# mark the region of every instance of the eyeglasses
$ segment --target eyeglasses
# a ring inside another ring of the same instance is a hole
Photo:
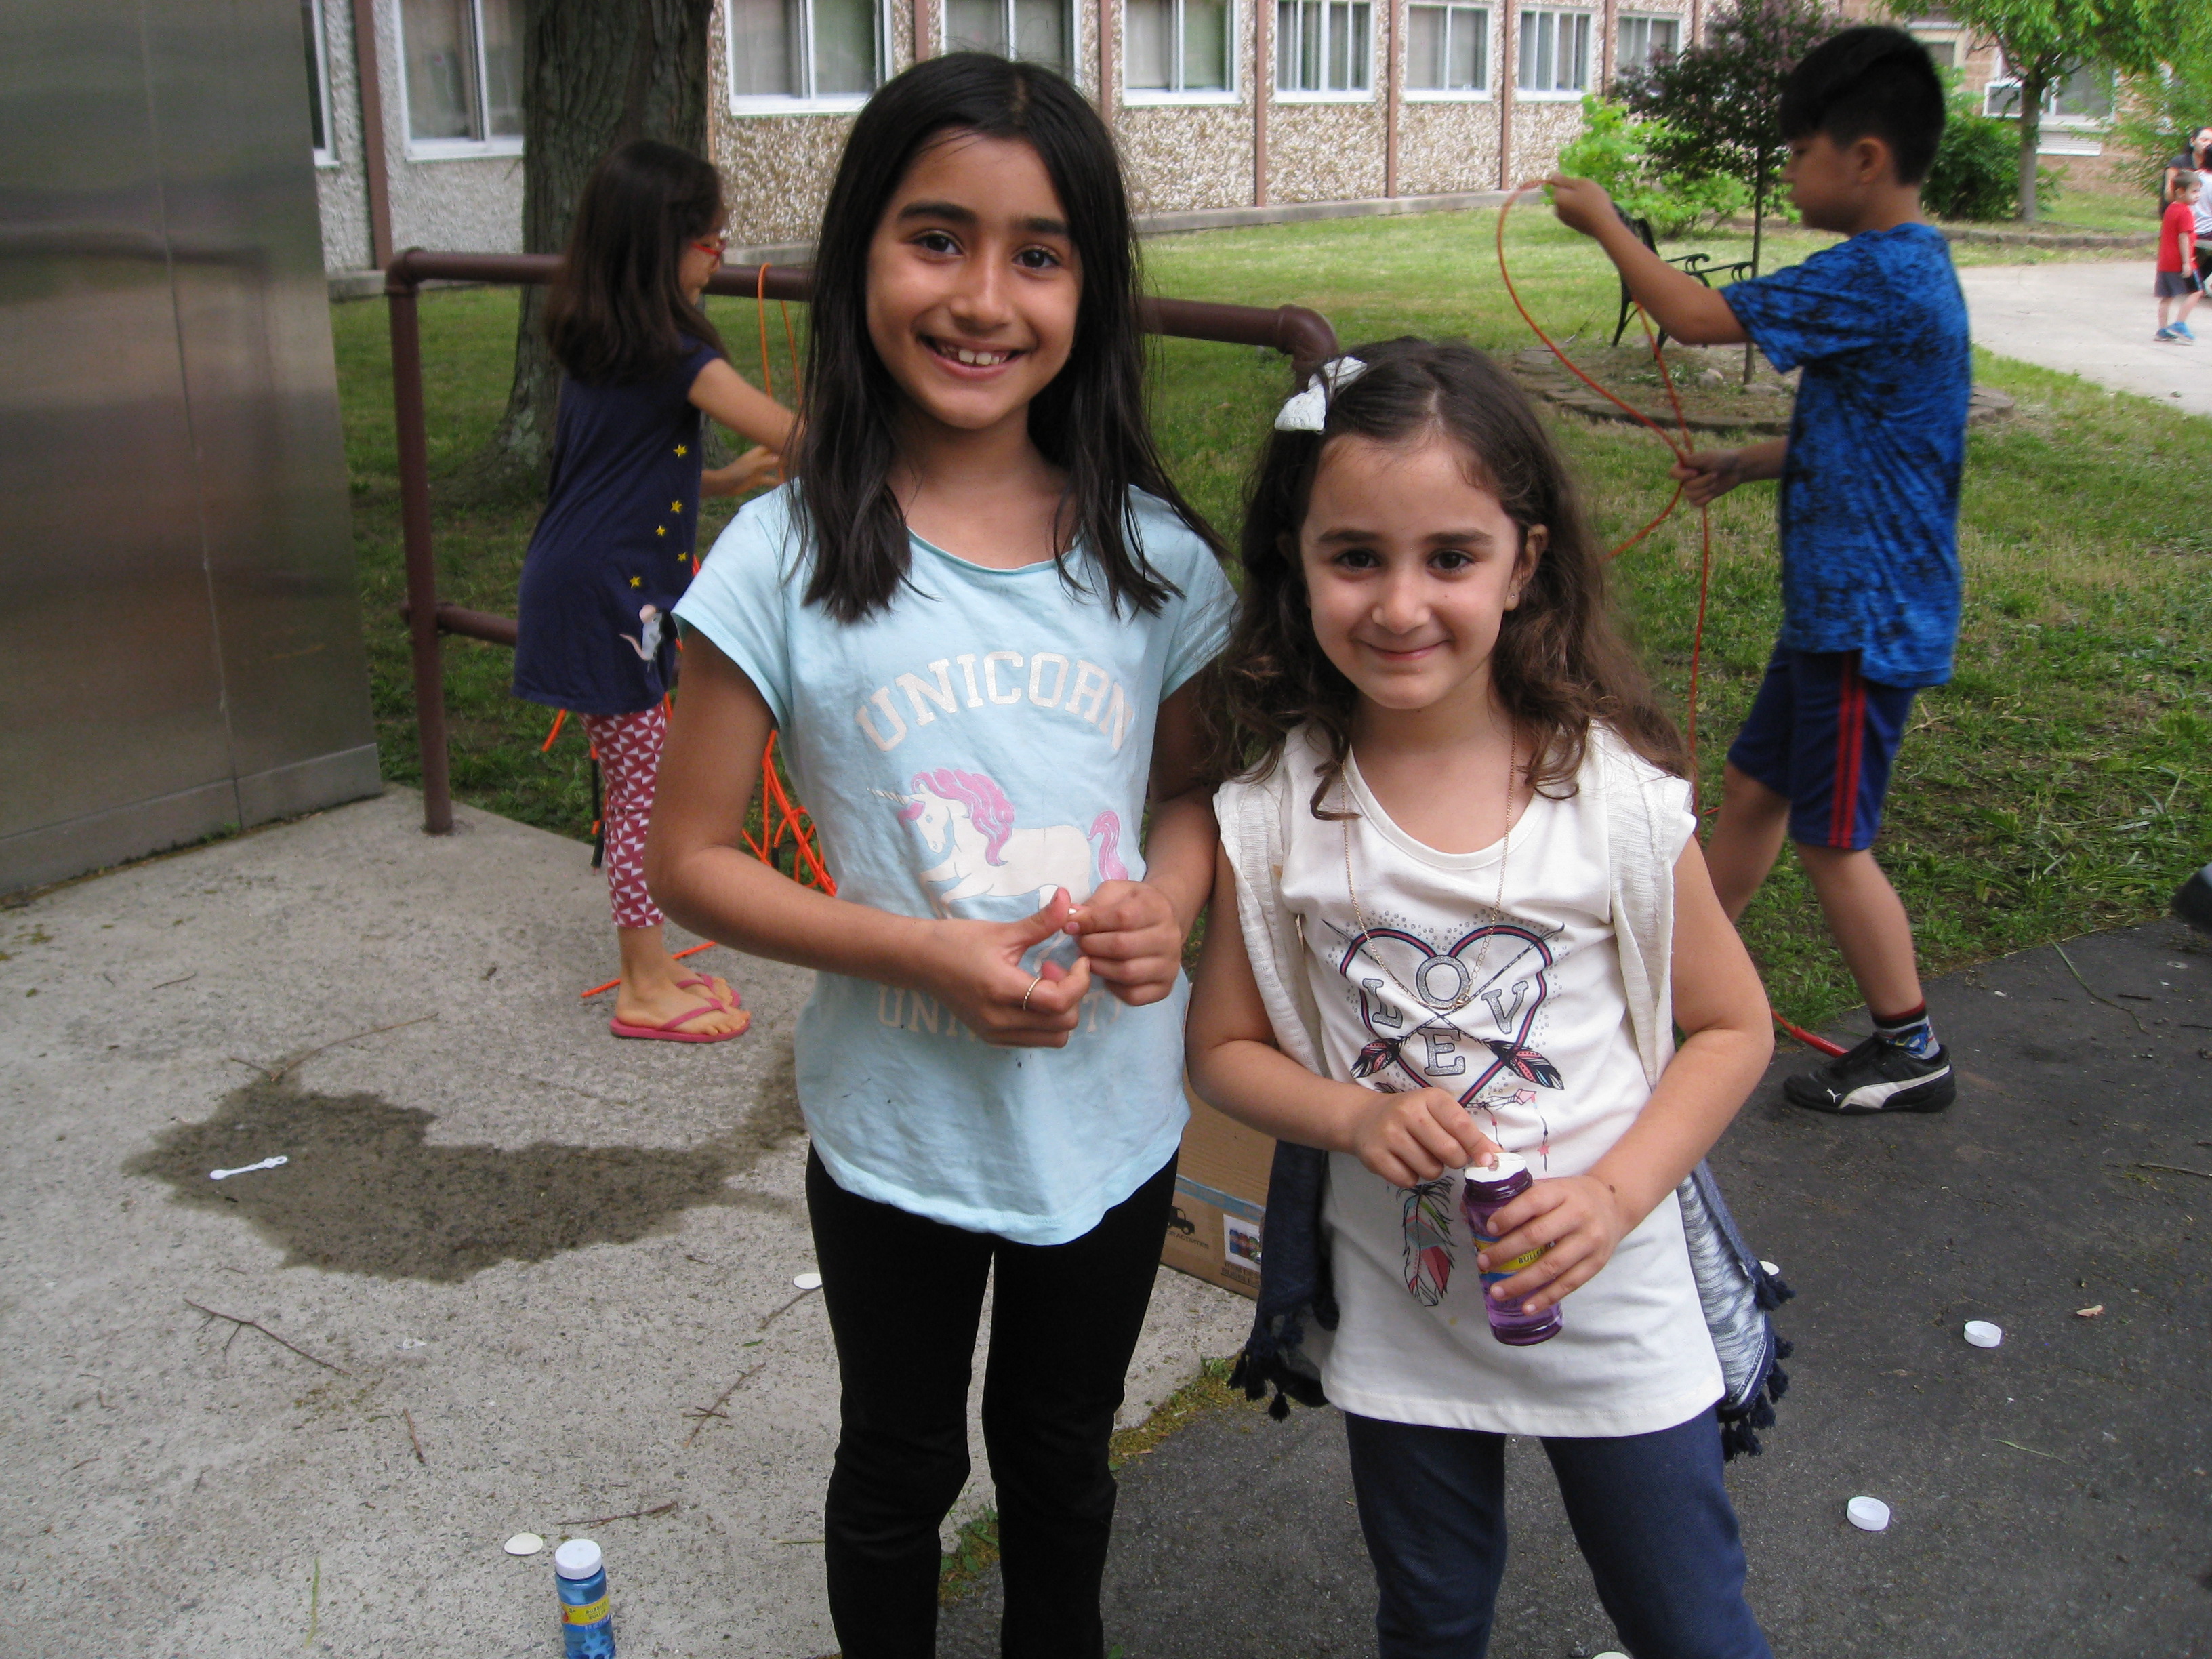
[[[713,254],[719,258],[726,251],[731,240],[731,234],[726,229],[691,241],[689,246],[698,251]]]

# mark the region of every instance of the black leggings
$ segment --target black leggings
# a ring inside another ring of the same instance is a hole
[[[844,1659],[928,1659],[934,1653],[940,1525],[969,1476],[965,1407],[987,1277],[996,1272],[981,1425],[997,1495],[1004,1606],[1000,1652],[1009,1659],[1103,1659],[1099,1594],[1117,1489],[1108,1468],[1109,1441],[1155,1278],[1174,1181],[1174,1159],[1079,1239],[1036,1247],[957,1229],[844,1192],[811,1152],[805,1182],[814,1241],[841,1370],[841,1433],[824,1510],[830,1608]]]

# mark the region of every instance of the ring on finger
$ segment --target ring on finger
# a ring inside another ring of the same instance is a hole
[[[1037,986],[1042,982],[1042,974],[1033,977],[1021,1000],[1020,1006],[1022,1012],[1029,1012],[1030,998]]]

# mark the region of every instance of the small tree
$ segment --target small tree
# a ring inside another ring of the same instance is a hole
[[[614,6],[594,0],[523,0],[524,246],[529,253],[561,252],[566,245],[581,187],[599,159],[623,142],[649,137],[703,154],[707,138],[708,27],[713,0],[636,0]],[[506,412],[472,467],[477,487],[490,494],[542,489],[550,470],[559,374],[541,331],[544,289],[523,289],[513,381]]]
[[[2154,202],[2161,197],[2165,165],[2177,150],[2192,146],[2195,133],[2212,121],[2212,21],[2188,13],[2163,64],[2156,71],[2125,73],[2121,78],[2120,113],[2112,130],[2112,146],[2122,159],[2122,176],[2142,187]]]
[[[1841,19],[1826,0],[1738,0],[1713,15],[1705,40],[1621,83],[1620,94],[1632,110],[1660,123],[1648,148],[1666,173],[1694,180],[1719,175],[1740,179],[1751,191],[1753,216],[1753,275],[1757,276],[1763,247],[1763,212],[1788,150],[1779,125],[1780,90],[1791,69],[1811,48],[1836,30]],[[1743,376],[1748,384],[1754,359],[1747,346]]]
[[[2010,72],[2018,77],[2018,217],[2027,223],[2038,219],[2038,158],[2043,106],[2046,94],[2077,70],[2094,64],[2141,74],[2155,73],[2161,55],[2172,49],[2181,23],[2179,10],[2161,0],[1946,0],[1943,9],[1948,17],[1996,40]],[[1899,15],[1918,15],[1927,5],[1900,0],[1893,7]]]

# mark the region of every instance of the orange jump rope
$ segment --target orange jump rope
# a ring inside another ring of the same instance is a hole
[[[1635,307],[1675,417],[1680,439],[1577,367],[1541,327],[1522,301],[1511,276],[1505,250],[1505,226],[1508,215],[1522,196],[1541,186],[1530,183],[1514,191],[1499,211],[1496,234],[1497,255],[1502,281],[1519,315],[1539,340],[1569,373],[1656,435],[1680,461],[1686,461],[1692,449],[1686,418],[1668,366],[1642,304]],[[1701,551],[1698,604],[1692,651],[1685,732],[1692,760],[1693,807],[1697,788],[1697,733],[1702,644],[1708,611],[1712,549],[1709,506],[1700,505]],[[1685,486],[1679,482],[1663,509],[1636,532],[1607,553],[1607,561],[1614,560],[1642,542],[1672,515],[1684,496]],[[1844,1048],[1775,1014],[1774,1023],[1793,1038],[1820,1053],[1840,1057]]]

